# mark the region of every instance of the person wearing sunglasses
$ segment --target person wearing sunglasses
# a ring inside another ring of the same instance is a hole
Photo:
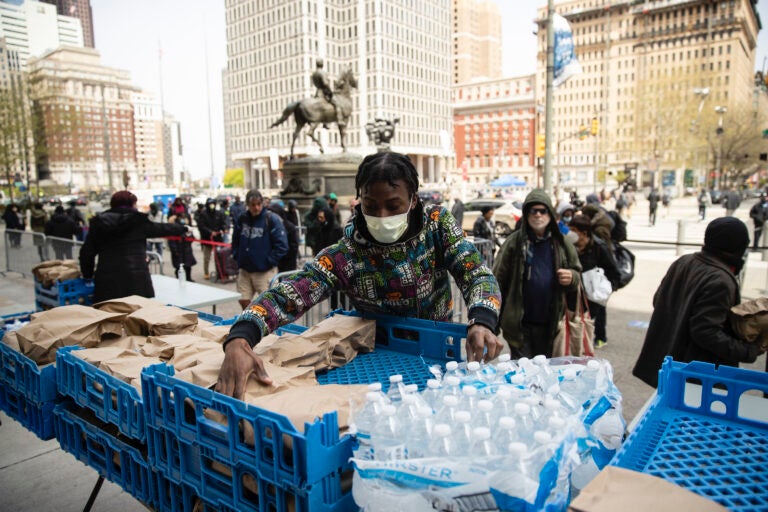
[[[556,215],[549,196],[541,188],[530,192],[524,201],[520,227],[507,238],[496,257],[493,272],[501,288],[502,302],[500,325],[503,337],[509,345],[513,359],[541,354],[551,357],[559,321],[564,315],[564,292],[575,292],[580,284],[581,267],[576,249],[570,241],[565,239],[558,226]]]
[[[293,322],[309,309],[339,290],[344,291],[358,311],[450,322],[453,314],[453,301],[448,273],[452,275],[462,293],[468,312],[466,347],[468,359],[490,361],[500,354],[502,346],[496,335],[501,297],[498,284],[489,268],[484,265],[475,246],[464,237],[462,230],[448,210],[439,205],[424,206],[418,195],[418,174],[408,156],[392,152],[380,152],[366,157],[359,166],[355,181],[355,188],[360,201],[340,240],[322,250],[304,268],[254,299],[234,324],[224,344],[225,355],[216,387],[217,392],[240,398],[251,374],[262,384],[269,385],[273,382],[265,371],[261,359],[251,350],[262,338],[282,325]]]

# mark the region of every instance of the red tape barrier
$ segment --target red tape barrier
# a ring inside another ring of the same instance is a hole
[[[196,242],[203,244],[214,246],[231,247],[231,243],[216,242],[208,240],[196,239],[192,237],[184,237],[183,241],[191,243]],[[182,237],[178,236],[163,237],[170,241],[182,241]]]

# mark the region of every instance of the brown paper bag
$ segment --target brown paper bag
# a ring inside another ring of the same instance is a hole
[[[72,354],[76,357],[90,363],[97,368],[101,362],[119,358],[120,357],[131,357],[137,354],[135,351],[129,350],[119,347],[96,347],[73,351]]]
[[[218,361],[220,367],[224,357],[224,352],[218,343],[206,340],[193,344],[175,347],[173,355],[167,363],[175,367],[176,372],[195,366],[204,362],[208,362],[212,363]]]
[[[124,336],[116,338],[108,339],[103,339],[98,346],[101,347],[117,347],[138,352],[147,342],[147,337],[143,336]]]
[[[41,263],[32,269],[32,271],[37,281],[41,282],[44,287],[49,287],[57,280],[65,280],[79,278],[81,275],[78,262],[74,260],[51,260]]]
[[[56,260],[48,260],[40,263],[32,268],[32,272],[35,278],[39,282],[43,282],[43,273],[45,269],[62,265],[62,260],[54,259]],[[66,260],[69,261],[75,261],[73,260]]]
[[[732,307],[729,315],[732,328],[737,335],[748,342],[760,343],[763,350],[768,349],[768,297],[760,297],[758,299],[747,301]]]
[[[304,366],[316,368],[317,370],[330,368],[329,347],[328,339],[322,340],[318,339],[314,340],[305,338],[301,335],[288,333],[281,336],[271,335],[264,337],[254,349],[255,353],[264,360],[279,366]]]
[[[149,336],[140,351],[144,356],[157,357],[167,360],[172,358],[177,348],[184,347],[191,345],[210,343],[210,340],[191,334],[167,334],[160,336]],[[218,350],[223,352],[219,344]]]
[[[147,307],[154,307],[163,306],[165,305],[156,300],[136,295],[104,301],[94,304],[93,307],[100,310],[108,312],[122,313],[129,315],[135,311]]]
[[[98,367],[107,373],[123,381],[128,383],[135,388],[141,393],[141,373],[144,368],[151,365],[158,364],[162,362],[159,358],[151,357],[147,357],[137,353],[129,351],[125,351],[116,358],[101,361]]]
[[[198,322],[198,317],[196,312],[170,306],[155,306],[153,307],[146,307],[135,311],[126,317],[125,322],[126,333],[130,335],[155,335],[193,333]]]
[[[2,343],[8,346],[17,352],[21,352],[21,351],[17,337],[16,331],[6,332],[2,339]]]
[[[77,305],[55,307],[50,310],[33,314],[30,323],[17,331],[18,341],[23,353],[40,364],[55,362],[55,351],[62,346],[78,345],[85,347],[93,347],[99,344],[101,337],[106,334],[118,336],[122,334],[122,325],[120,321],[123,315],[102,312],[89,307]]]
[[[231,326],[225,325],[219,326],[211,325],[202,327],[199,325],[195,332],[195,335],[214,341],[220,344],[222,344],[228,335],[231,328]]]
[[[304,338],[312,340],[328,340],[329,344],[331,368],[338,368],[352,361],[358,353],[367,353],[373,351],[375,344],[375,332],[376,326],[375,321],[353,316],[341,315],[334,315],[311,327],[300,335]]]
[[[680,512],[685,511],[708,512],[726,512],[726,508],[710,500],[669,482],[657,477],[613,466],[606,466],[581,492],[577,498],[573,500],[568,508],[568,512],[614,512],[620,510],[624,512]]]

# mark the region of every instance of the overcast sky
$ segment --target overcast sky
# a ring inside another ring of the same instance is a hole
[[[93,10],[96,47],[101,53],[103,64],[130,71],[134,83],[160,97],[160,71],[162,67],[162,86],[165,110],[174,115],[181,123],[185,165],[195,178],[211,176],[211,163],[208,123],[208,91],[210,91],[210,102],[213,150],[213,166],[217,175],[222,176],[225,164],[222,104],[221,71],[226,65],[226,44],[223,0],[90,0]],[[536,6],[544,5],[544,1],[514,0],[495,0],[502,9],[504,56],[504,72],[507,77],[534,73],[536,64],[536,45],[535,28]],[[759,33],[756,68],[761,69],[768,52],[768,27]],[[764,24],[768,23],[768,0],[758,0],[758,9]],[[157,57],[162,46],[162,65]],[[208,81],[206,85],[206,56]]]

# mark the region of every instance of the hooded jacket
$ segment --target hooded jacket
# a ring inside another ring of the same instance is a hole
[[[90,222],[90,228],[79,255],[81,269],[84,279],[95,279],[94,302],[134,295],[154,298],[154,291],[146,258],[146,240],[151,237],[178,236],[186,232],[186,227],[179,224],[159,224],[151,222],[146,214],[128,208],[113,208],[93,217]],[[94,269],[97,254],[99,259],[98,266]]]
[[[49,219],[48,215],[46,211],[40,208],[32,207],[30,211],[30,227],[33,232],[39,233],[43,233],[45,230],[45,225]]]
[[[59,213],[55,213],[50,220],[46,223],[44,232],[46,236],[49,236],[58,238],[71,239],[81,230],[68,214],[64,212]]]
[[[449,322],[454,312],[448,272],[453,276],[467,306],[469,319],[496,331],[500,301],[498,284],[489,269],[482,264],[481,257],[474,245],[468,241],[448,210],[436,204],[425,208],[420,201],[410,212],[408,229],[401,239],[391,244],[379,244],[369,234],[359,204],[352,222],[346,224],[343,239],[320,252],[314,260],[306,264],[303,271],[264,293],[244,311],[231,331],[227,340],[242,336],[252,345],[280,326],[293,322],[312,306],[329,297],[333,290],[343,290],[351,300],[355,309],[374,313]]]
[[[665,356],[670,355],[678,362],[703,361],[718,364],[737,365],[739,361],[752,362],[757,358],[757,352],[751,352],[747,344],[735,336],[731,328],[728,316],[731,307],[740,303],[740,294],[735,275],[725,263],[711,253],[704,251],[682,256],[672,264],[654,295],[653,302],[654,309],[641,351],[632,374],[655,388],[658,383],[658,373]]]
[[[554,271],[560,268],[571,269],[573,277],[571,284],[567,287],[560,286],[555,279],[549,294],[550,298],[549,317],[546,325],[553,341],[557,330],[559,321],[564,315],[564,292],[575,292],[580,284],[581,265],[575,248],[570,241],[565,240],[557,225],[555,212],[548,195],[543,190],[537,189],[529,193],[524,202],[521,226],[507,238],[496,257],[493,272],[501,288],[502,300],[500,323],[502,334],[507,343],[519,349],[523,348],[522,331],[522,322],[524,315],[524,287],[526,279],[526,267],[531,266],[525,262],[530,252],[535,236],[528,226],[528,214],[533,204],[542,204],[549,210],[550,221],[547,227],[548,237],[546,241],[552,249]],[[537,293],[534,289],[528,293]]]
[[[281,218],[265,207],[258,216],[252,216],[250,211],[246,211],[235,223],[232,240],[232,253],[238,263],[238,267],[248,272],[265,272],[278,266],[279,261],[287,254],[289,248],[286,231]]]

